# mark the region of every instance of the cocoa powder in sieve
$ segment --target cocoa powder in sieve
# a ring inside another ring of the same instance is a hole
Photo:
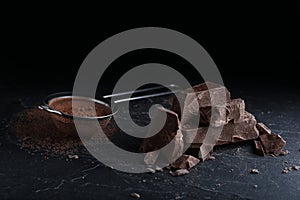
[[[110,108],[95,102],[83,99],[69,98],[60,98],[58,99],[54,99],[49,102],[49,105],[51,109],[57,110],[69,115],[84,117],[95,117],[95,115],[96,114],[96,116],[103,116],[108,115],[112,113]],[[96,113],[94,113],[93,110],[95,108]],[[73,105],[73,110],[72,108]]]

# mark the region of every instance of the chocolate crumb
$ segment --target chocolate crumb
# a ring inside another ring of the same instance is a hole
[[[169,173],[173,176],[181,176],[189,173],[190,172],[186,169],[179,169],[173,172],[171,170]]]
[[[282,172],[282,174],[286,174],[290,171],[287,169],[283,169]]]
[[[163,170],[161,167],[157,166],[156,165],[155,171],[162,172]]]
[[[130,196],[134,198],[140,198],[141,197],[140,194],[136,193],[131,193]]]
[[[259,170],[257,169],[251,169],[250,172],[252,174],[259,174]]]
[[[78,159],[80,157],[77,155],[68,155],[68,158],[71,159]]]
[[[281,151],[279,154],[280,156],[284,156],[290,153],[288,150],[283,150],[285,151]]]

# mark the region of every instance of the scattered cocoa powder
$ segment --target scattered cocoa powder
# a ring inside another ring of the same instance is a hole
[[[69,157],[69,155],[77,155],[79,151],[86,151],[81,142],[80,138],[77,136],[64,134],[63,132],[56,127],[50,114],[42,110],[35,108],[31,108],[18,113],[10,123],[10,127],[20,143],[22,149],[26,150],[32,154],[38,153],[43,156],[47,159],[50,157]],[[113,126],[109,126],[110,132],[115,131]]]
[[[54,124],[49,113],[35,108],[25,110],[18,114],[15,118],[11,123],[12,130],[15,134],[20,143],[22,149],[26,149],[31,153],[38,152],[45,156],[46,159],[49,156],[72,155],[76,154],[78,147],[82,145],[79,137],[65,136],[65,134],[61,134]]]

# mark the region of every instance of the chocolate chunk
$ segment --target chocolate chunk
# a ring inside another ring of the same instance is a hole
[[[198,108],[201,107],[207,107],[212,105],[212,103],[215,105],[226,103],[222,100],[229,101],[230,101],[230,92],[223,86],[218,84],[207,82],[192,87],[185,90],[178,94],[179,98],[174,97],[173,104],[171,110],[172,110],[176,113],[177,113],[180,119],[184,112],[193,112],[190,110],[192,106],[191,106],[195,99],[192,97],[196,97],[198,102]],[[226,94],[225,99],[224,98],[224,94],[225,96]],[[185,107],[185,111],[184,109],[183,107]],[[195,96],[192,95],[195,94]],[[182,105],[182,107],[179,106]]]
[[[237,98],[238,99],[233,99],[229,102],[226,105],[227,114],[226,117],[227,122],[228,122],[232,120],[235,122],[233,123],[238,123],[242,121],[243,121],[245,113],[245,103],[243,99]]]
[[[183,142],[181,130],[179,129],[180,123],[177,114],[170,110],[166,109],[163,107],[157,107],[155,115],[152,119],[153,120],[152,125],[160,124],[155,122],[162,120],[161,118],[162,114],[166,113],[167,117],[166,121],[162,129],[158,133],[153,136],[144,139],[142,144],[140,148],[142,152],[146,153],[144,158],[145,164],[154,164],[158,160],[162,163],[168,163],[173,162],[183,154],[183,148],[184,144]],[[148,133],[152,135],[155,128],[150,126]],[[164,146],[169,145],[166,147]]]
[[[155,120],[161,120],[160,116],[165,112],[167,113],[167,118],[165,124],[161,130],[158,133],[151,137],[145,138],[142,144],[141,148],[142,152],[146,152],[153,151],[160,149],[169,143],[175,136],[177,132],[179,124],[178,118],[177,118],[176,114],[163,108],[164,107],[158,107],[157,110],[156,116],[152,119]],[[149,132],[151,133],[154,128],[150,127]],[[156,125],[155,121],[153,124]]]
[[[271,134],[271,130],[264,124],[262,123],[258,123],[257,122],[256,127],[258,130],[260,135],[267,134]]]
[[[208,106],[204,107],[200,107],[200,112],[199,127],[208,126],[210,125],[216,127],[226,124],[231,121],[233,120],[234,123],[242,122],[245,114],[245,105],[244,100],[243,100],[239,98],[237,99],[233,99],[226,103],[226,107],[224,110],[224,106],[218,106],[218,105],[214,107]],[[191,114],[186,117],[186,123],[184,123],[185,128],[188,128],[190,124],[196,124],[198,123],[193,120],[193,115]]]
[[[199,163],[200,161],[199,159],[194,157],[190,155],[182,155],[181,157],[176,160],[176,161],[169,165],[170,168],[179,169],[190,169]]]
[[[280,135],[271,133],[273,134],[268,134],[260,135],[259,137],[264,148],[266,155],[272,155],[278,156],[282,150],[286,143],[286,142]]]
[[[217,145],[220,145],[232,143],[248,140],[257,138],[259,134],[257,129],[256,126],[256,121],[255,117],[251,114],[245,111],[244,120],[238,123],[235,123],[232,121],[225,125],[224,126],[222,130],[221,134],[218,140]],[[184,137],[186,143],[189,144],[193,143],[194,144],[198,144],[197,147],[200,147],[203,142],[204,139],[208,130],[208,127],[199,127],[197,131],[191,129],[187,130],[184,129],[182,130]],[[215,130],[218,131],[220,130],[214,127],[209,127],[213,132]]]

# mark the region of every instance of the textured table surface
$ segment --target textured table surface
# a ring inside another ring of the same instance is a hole
[[[77,160],[69,161],[62,159],[53,158],[46,160],[40,155],[31,155],[21,149],[14,136],[9,130],[7,124],[14,114],[28,107],[34,106],[50,93],[67,89],[67,87],[47,87],[39,86],[44,89],[32,88],[18,85],[10,86],[2,85],[1,109],[0,148],[0,199],[54,199],[84,199],[131,199],[130,194],[134,192],[140,194],[142,199],[291,199],[300,199],[300,171],[292,171],[287,174],[281,174],[282,169],[286,166],[300,165],[300,97],[297,90],[282,90],[270,89],[258,90],[240,87],[229,87],[233,97],[240,97],[245,99],[247,110],[254,114],[258,120],[268,125],[273,131],[282,135],[287,142],[286,148],[290,151],[289,155],[277,157],[262,157],[254,154],[251,142],[216,148],[214,152],[215,160],[207,161],[199,164],[187,175],[179,177],[173,177],[169,175],[167,170],[153,174],[130,174],[117,171],[104,166],[91,157],[81,157]],[[250,174],[249,171],[253,168],[257,168],[261,172],[258,174]]]

